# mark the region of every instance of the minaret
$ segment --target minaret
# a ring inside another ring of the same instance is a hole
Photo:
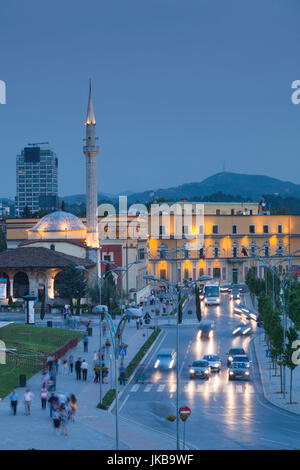
[[[98,225],[98,201],[97,178],[97,156],[99,152],[99,148],[96,144],[96,138],[95,133],[96,127],[96,123],[92,99],[91,84],[90,80],[89,93],[89,97],[87,115],[85,124],[86,128],[86,144],[83,148],[83,151],[86,157],[86,226],[87,230],[86,241],[88,248],[88,257],[97,263],[97,271],[99,275],[99,248]]]

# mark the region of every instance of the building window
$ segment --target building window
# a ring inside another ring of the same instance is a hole
[[[203,225],[199,225],[199,234],[204,234],[204,226]]]
[[[142,248],[138,250],[138,259],[142,260],[145,259],[145,248]]]
[[[201,268],[199,270],[199,277],[203,276],[204,274],[204,270],[205,269]]]
[[[237,234],[237,225],[232,225],[232,232],[233,234]]]
[[[159,227],[159,235],[165,235],[165,226],[161,225]]]
[[[269,226],[267,225],[263,225],[263,233],[267,234],[268,232],[269,234]]]
[[[249,225],[249,233],[253,233],[254,235],[255,231],[255,225]]]
[[[233,246],[233,257],[237,257],[237,246]]]
[[[204,248],[203,247],[199,249],[199,257],[200,259],[204,259]]]
[[[160,272],[160,279],[166,280],[166,271],[165,269],[161,269]]]
[[[188,249],[184,249],[184,258],[187,259],[189,258],[189,250]]]
[[[189,279],[189,271],[190,270],[186,269],[184,271],[184,279],[187,280]]]
[[[231,209],[231,215],[234,215],[234,209]]]
[[[213,268],[213,278],[220,278],[220,273],[221,275],[220,271],[220,268]]]
[[[282,232],[282,225],[278,225],[278,230],[277,231],[280,235]]]
[[[218,234],[218,225],[213,225],[213,234]]]
[[[111,261],[111,255],[105,254],[104,253],[103,260],[106,261]]]
[[[269,246],[267,245],[265,245],[264,250],[264,256],[268,257],[269,255]]]
[[[220,209],[216,209],[216,215],[220,215]]]
[[[219,255],[219,251],[218,247],[214,247],[214,256],[216,259]]]
[[[189,226],[187,225],[183,225],[182,229],[182,233],[185,234],[189,234]]]

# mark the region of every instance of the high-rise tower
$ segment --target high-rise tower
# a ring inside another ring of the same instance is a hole
[[[97,156],[99,152],[99,148],[96,144],[96,137],[95,133],[96,127],[96,123],[92,99],[91,83],[90,81],[89,91],[89,95],[87,115],[85,124],[86,128],[86,144],[83,148],[83,151],[86,157],[86,227],[87,229],[86,242],[89,249],[89,257],[99,264],[99,248],[98,225],[98,201],[97,178]],[[98,267],[98,273],[99,271],[99,265]]]

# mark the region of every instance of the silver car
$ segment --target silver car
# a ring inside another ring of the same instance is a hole
[[[237,355],[235,356],[234,356],[232,361],[231,364],[236,363],[243,363],[245,367],[245,368],[249,369],[251,365],[251,361],[249,359],[247,355]]]
[[[232,362],[229,369],[229,377],[228,375],[229,380],[234,380],[239,379],[250,380],[250,372],[249,368],[246,367],[244,362],[242,362],[232,361]]]
[[[155,362],[154,367],[156,369],[171,369],[175,366],[176,360],[176,354],[175,350],[170,348],[171,349],[161,349],[158,354]]]
[[[210,377],[211,373],[211,369],[207,360],[195,360],[190,367],[189,371],[190,377],[191,379],[199,377],[199,378],[207,380]]]
[[[219,373],[221,369],[221,361],[219,357],[219,356],[213,354],[203,355],[203,360],[209,361],[208,362],[212,372],[215,371]]]

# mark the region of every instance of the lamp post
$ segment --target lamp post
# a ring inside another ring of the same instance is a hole
[[[93,313],[104,313],[104,316],[107,318],[111,337],[115,362],[115,389],[116,391],[115,406],[116,422],[115,420],[116,438],[116,450],[119,450],[119,398],[118,373],[119,369],[118,366],[118,362],[119,350],[122,338],[123,333],[128,319],[133,318],[141,317],[142,313],[137,308],[131,308],[127,309],[125,314],[121,316],[121,318],[115,331],[113,323],[111,316],[108,312],[102,312],[102,307],[103,306],[99,305],[93,308]]]
[[[176,419],[176,440],[177,450],[180,450],[179,427],[179,373],[179,311],[179,305],[181,297],[181,292],[182,288],[176,288],[176,285],[172,284],[165,280],[157,278],[156,276],[150,275],[145,275],[144,278],[150,281],[160,282],[166,286],[168,290],[170,295],[174,302],[176,306],[177,313],[176,332]],[[198,282],[204,281],[213,279],[211,278],[213,277],[204,275],[198,279],[190,283],[189,286],[191,287]]]

